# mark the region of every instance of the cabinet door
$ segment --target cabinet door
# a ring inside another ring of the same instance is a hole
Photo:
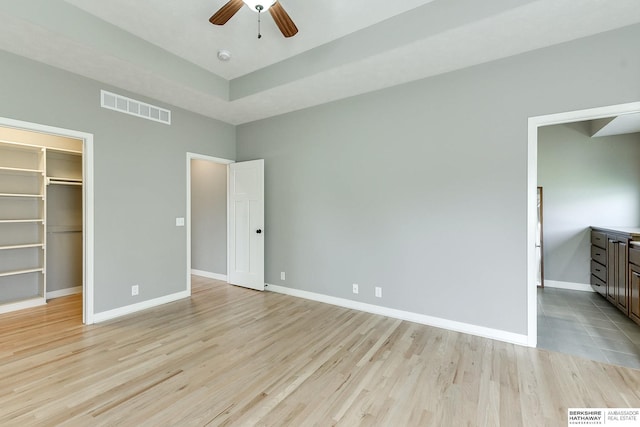
[[[630,273],[629,278],[629,315],[631,319],[640,324],[640,267],[630,263],[629,268]]]
[[[617,268],[616,257],[616,241],[610,238],[609,237],[607,245],[607,270],[606,297],[611,303],[616,304],[617,299],[616,292],[616,285],[615,287],[616,279]]]
[[[616,303],[618,308],[628,315],[628,292],[627,288],[628,260],[628,242],[620,240],[616,243],[617,255],[616,263],[617,268],[616,287]]]

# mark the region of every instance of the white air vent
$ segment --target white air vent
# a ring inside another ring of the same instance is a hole
[[[107,91],[101,90],[101,107],[131,115],[163,123],[169,125],[171,124],[171,111],[123,96],[112,93]]]

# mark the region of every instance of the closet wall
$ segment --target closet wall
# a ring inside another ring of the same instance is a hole
[[[82,141],[55,136],[0,127],[0,313],[46,303],[47,298],[82,291]]]
[[[82,197],[82,153],[47,150],[46,163],[47,178],[46,253],[47,293],[49,297],[63,296],[72,293],[81,292],[83,279],[82,270],[83,232]]]

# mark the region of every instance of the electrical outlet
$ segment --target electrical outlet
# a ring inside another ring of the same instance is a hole
[[[280,279],[284,281],[285,279],[285,272],[281,272],[280,277]]]
[[[352,290],[353,294],[358,294],[359,292],[359,285],[357,284],[353,284],[352,286]]]
[[[382,298],[382,288],[380,287],[375,287],[375,297],[380,298]]]
[[[134,296],[140,295],[139,294],[139,285],[132,285],[131,290],[131,295]]]

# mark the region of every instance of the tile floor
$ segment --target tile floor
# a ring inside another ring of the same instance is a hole
[[[610,303],[597,293],[548,288],[538,288],[538,347],[608,363],[640,369],[640,327],[624,315]]]

